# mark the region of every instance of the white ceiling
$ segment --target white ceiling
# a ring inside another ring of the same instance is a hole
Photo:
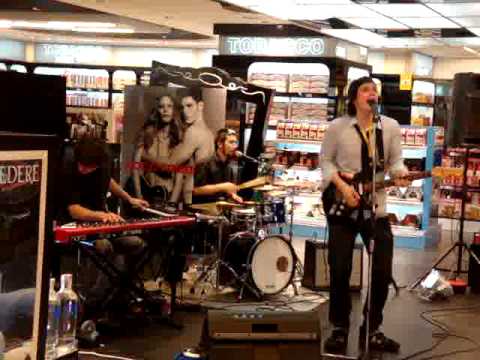
[[[257,24],[270,24],[287,23],[291,20],[297,24],[305,20],[320,20],[336,17],[357,29],[342,31],[342,38],[377,50],[396,49],[411,49],[433,56],[478,58],[479,55],[465,50],[464,46],[480,52],[480,37],[446,38],[423,37],[387,38],[367,30],[383,29],[398,30],[413,28],[418,29],[467,27],[472,33],[480,35],[480,1],[459,0],[455,5],[444,0],[427,0],[413,4],[387,4],[387,0],[380,0],[378,4],[367,3],[367,0],[359,0],[355,3],[349,0],[223,0],[252,10],[239,12],[221,6],[217,1],[211,0],[61,0],[61,2],[84,7],[157,25],[175,28],[211,37],[206,40],[167,40],[163,41],[120,39],[104,37],[95,39],[51,34],[41,34],[16,30],[0,30],[6,36],[19,39],[38,41],[116,44],[144,46],[173,46],[210,48],[217,47],[217,39],[213,34],[213,24],[218,23]],[[325,32],[335,36],[328,28]],[[366,29],[359,32],[357,28]]]
[[[209,36],[213,36],[213,23],[255,23],[259,24],[263,23],[270,24],[286,23],[270,16],[257,13],[247,12],[241,13],[225,9],[218,3],[211,0],[59,0],[62,2],[93,9],[100,11],[133,18],[165,26],[169,26],[184,30]]]

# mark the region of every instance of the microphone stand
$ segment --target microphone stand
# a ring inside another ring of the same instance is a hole
[[[376,214],[376,202],[377,198],[376,189],[377,159],[377,143],[376,132],[380,117],[378,110],[377,104],[371,105],[373,116],[371,145],[372,159],[372,180],[371,203],[371,210],[370,219],[372,235],[368,242],[367,254],[368,256],[368,272],[367,289],[366,310],[364,315],[365,319],[365,342],[364,353],[359,357],[362,359],[368,359],[370,350],[369,345],[370,316],[372,299],[371,301],[373,265],[373,255],[375,247],[375,236]]]

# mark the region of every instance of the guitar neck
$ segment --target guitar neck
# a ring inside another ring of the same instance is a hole
[[[431,176],[431,172],[427,171],[413,174],[412,173],[403,178],[410,181],[426,178]],[[378,190],[390,187],[395,185],[395,181],[394,179],[390,179],[385,181],[376,182],[375,185],[376,190]],[[364,191],[371,191],[371,184],[369,183],[370,184],[365,184],[364,189]]]

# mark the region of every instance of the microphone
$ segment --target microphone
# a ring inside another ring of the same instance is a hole
[[[370,99],[366,101],[369,105],[372,111],[373,117],[373,121],[376,122],[378,121],[379,115],[378,102],[374,99]]]
[[[256,159],[249,156],[245,154],[240,151],[237,150],[235,153],[236,157],[241,158],[245,158],[247,160],[251,161],[255,163],[259,163],[260,162]]]

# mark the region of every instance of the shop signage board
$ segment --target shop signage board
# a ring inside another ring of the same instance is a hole
[[[354,61],[366,63],[368,54],[365,48],[333,38],[323,37],[272,37],[250,36],[221,36],[219,50],[220,55],[266,56],[316,57],[338,57],[339,48],[343,58]]]
[[[408,73],[401,73],[400,78],[400,90],[412,91],[413,78],[412,73]]]
[[[0,151],[0,239],[2,246],[0,258],[0,280],[1,284],[0,299],[1,305],[12,304],[10,312],[3,312],[0,317],[0,329],[8,329],[9,336],[6,336],[6,348],[13,348],[17,337],[31,338],[31,359],[37,359],[41,358],[40,344],[44,344],[44,339],[39,339],[44,332],[40,327],[42,293],[42,284],[47,281],[44,277],[45,258],[44,254],[45,240],[47,171],[48,159],[48,150],[20,151]]]
[[[227,52],[230,55],[268,55],[291,56],[322,56],[325,52],[325,43],[323,38],[309,38],[305,37],[297,38],[257,37],[243,37],[229,36],[224,38],[223,46],[221,53]]]
[[[112,53],[111,47],[94,45],[79,45],[57,44],[36,44],[35,53],[36,61],[40,62],[55,63],[89,64],[98,65],[110,64]]]

